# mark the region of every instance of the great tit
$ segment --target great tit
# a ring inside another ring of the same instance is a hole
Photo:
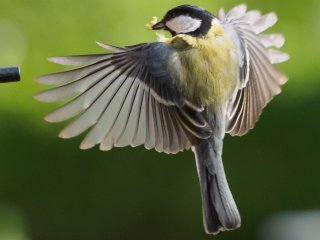
[[[100,143],[100,150],[109,150],[114,147],[134,146],[143,145],[148,149],[155,148],[158,152],[175,153],[191,148],[195,155],[202,196],[203,218],[205,229],[208,234],[216,234],[220,231],[236,229],[240,226],[241,218],[226,179],[222,161],[223,140],[225,133],[235,136],[243,135],[253,128],[263,109],[273,96],[280,93],[282,85],[288,80],[273,64],[288,60],[288,55],[275,49],[284,45],[284,37],[280,34],[260,34],[276,23],[277,17],[273,12],[262,16],[258,10],[247,11],[245,5],[236,6],[227,13],[222,8],[217,16],[200,7],[193,5],[181,5],[168,11],[162,20],[149,26],[154,30],[165,30],[171,33],[171,37],[160,37],[157,42],[147,43],[124,47],[117,47],[98,43],[112,53],[58,57],[50,58],[52,62],[64,65],[81,65],[82,67],[72,70],[45,75],[37,78],[37,82],[58,87],[38,93],[34,98],[46,102],[53,102],[66,99],[70,101],[47,115],[45,119],[50,122],[59,122],[78,116],[69,125],[62,130],[59,136],[63,138],[70,138],[78,135],[90,128],[88,133],[80,145],[80,149],[88,149]]]

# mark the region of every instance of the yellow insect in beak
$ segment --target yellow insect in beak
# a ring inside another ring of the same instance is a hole
[[[165,29],[166,27],[164,23],[162,21],[158,22],[157,17],[154,16],[150,22],[151,23],[147,23],[146,26],[148,30],[158,30]]]

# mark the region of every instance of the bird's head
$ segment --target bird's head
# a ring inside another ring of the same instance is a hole
[[[161,21],[153,25],[152,28],[154,30],[158,30],[162,29],[168,31],[174,36],[178,34],[184,34],[191,35],[195,37],[201,36],[205,36],[207,34],[211,27],[214,16],[209,12],[202,8],[194,5],[182,5],[169,10],[166,14]]]

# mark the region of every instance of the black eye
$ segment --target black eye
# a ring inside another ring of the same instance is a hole
[[[176,17],[176,14],[173,12],[169,12],[167,16],[169,18],[167,19],[172,19],[172,18]]]

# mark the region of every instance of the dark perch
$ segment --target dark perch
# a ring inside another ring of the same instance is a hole
[[[15,67],[0,67],[0,83],[13,82],[20,81],[20,68],[17,66],[13,66]]]

